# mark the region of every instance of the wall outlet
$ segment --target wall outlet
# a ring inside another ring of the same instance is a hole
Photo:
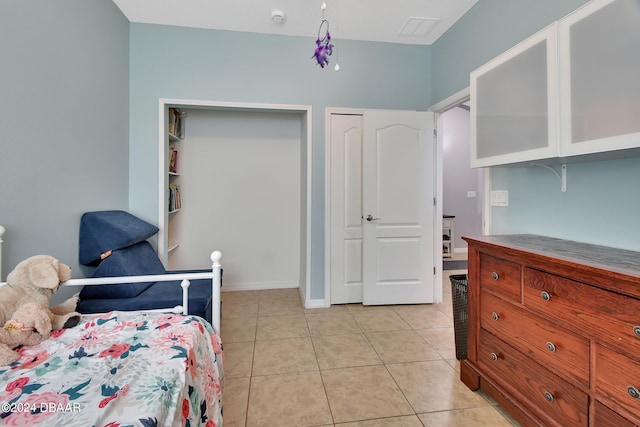
[[[507,190],[495,190],[490,192],[490,206],[509,207],[509,195]]]
[[[476,191],[468,191],[467,193],[467,197],[470,198],[475,198],[477,195]]]

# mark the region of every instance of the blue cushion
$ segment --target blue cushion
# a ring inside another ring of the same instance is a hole
[[[182,289],[180,285],[180,281],[173,281],[169,282],[157,282],[150,287],[135,298],[115,299],[81,299],[78,305],[77,311],[84,314],[106,312],[114,310],[142,310],[164,308],[171,307],[182,304]],[[212,321],[210,314],[211,310],[211,279],[201,279],[199,280],[192,280],[189,289],[189,314],[199,316],[210,322]]]
[[[119,210],[88,212],[82,215],[80,224],[79,243],[79,262],[85,265],[92,265],[100,261],[100,255],[110,250],[118,250],[144,241],[158,232],[158,227],[136,217],[127,212]]]
[[[132,246],[115,251],[101,262],[94,272],[92,277],[108,277],[121,276],[144,275],[164,274],[166,271],[153,248],[149,242],[143,241]],[[131,298],[136,297],[152,285],[155,282],[144,282],[142,283],[133,283],[109,285],[84,286],[80,294],[80,299],[103,299],[110,298],[114,299]]]

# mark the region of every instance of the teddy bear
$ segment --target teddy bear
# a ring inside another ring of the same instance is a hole
[[[14,362],[19,359],[19,353],[13,350],[17,347],[23,345],[36,345],[48,338],[52,328],[52,320],[55,316],[48,307],[37,303],[27,303],[20,306],[0,330],[0,366],[5,366]]]
[[[60,283],[68,280],[71,276],[71,268],[50,255],[36,255],[22,261],[8,274],[6,285],[0,287],[0,325],[4,325],[8,320],[12,318],[15,311],[24,304],[35,303],[45,307],[49,307],[51,296],[58,290]],[[50,308],[52,315],[52,326],[54,330],[72,326],[78,323],[81,315],[75,311],[78,301],[78,296],[73,296],[62,303]]]

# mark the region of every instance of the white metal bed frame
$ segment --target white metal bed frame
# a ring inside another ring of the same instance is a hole
[[[136,310],[142,312],[167,312],[188,315],[188,291],[191,280],[204,279],[212,279],[212,288],[211,313],[212,325],[216,333],[220,334],[220,299],[222,272],[222,267],[221,263],[222,253],[219,251],[213,251],[210,256],[212,263],[211,271],[192,273],[171,273],[159,275],[128,276],[95,278],[86,278],[70,279],[62,283],[61,286],[87,286],[111,284],[133,283],[146,282],[164,282],[180,280],[182,289],[182,304],[171,308],[167,308],[150,310]],[[2,277],[2,245],[3,241],[2,236],[5,231],[4,227],[0,225],[0,277]],[[0,286],[5,285],[4,281]]]
[[[2,245],[3,241],[2,237],[5,231],[5,227],[4,227],[0,225],[0,281],[2,277]]]

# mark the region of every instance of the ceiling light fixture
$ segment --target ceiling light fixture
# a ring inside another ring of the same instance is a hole
[[[271,15],[271,19],[277,24],[283,24],[286,20],[286,16],[284,12],[280,10],[272,10]]]

